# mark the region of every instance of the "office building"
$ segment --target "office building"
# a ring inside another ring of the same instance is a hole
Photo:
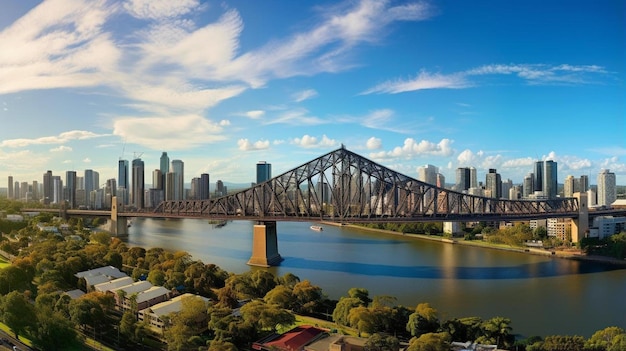
[[[50,202],[51,203],[55,204],[59,204],[63,201],[64,197],[63,184],[62,180],[60,176],[53,176],[52,178],[53,190],[52,198]]]
[[[502,197],[501,176],[497,173],[496,169],[489,169],[489,171],[486,175],[486,181],[485,186],[486,196],[491,197],[498,199]]]
[[[573,197],[573,195],[575,191],[575,178],[571,175],[567,175],[564,181],[563,196],[567,198],[568,197]]]
[[[179,160],[171,160],[171,172],[174,176],[173,181],[173,187],[172,192],[173,196],[172,200],[184,200],[184,165],[183,161]],[[166,184],[167,187],[170,184]],[[169,191],[169,189],[166,190]]]
[[[8,176],[7,196],[7,198],[12,199],[14,198],[14,181],[12,176]]]
[[[33,180],[32,187],[32,192],[31,197],[32,195],[32,200],[37,201],[40,199],[39,183],[35,180]]]
[[[456,191],[462,192],[468,190],[471,186],[471,181],[470,168],[466,167],[460,167],[456,169],[456,181],[454,189]]]
[[[543,191],[543,165],[544,167],[543,161],[536,161],[534,166],[533,177],[533,193],[537,191]]]
[[[558,193],[557,172],[557,162],[550,160],[545,160],[543,168],[543,175],[542,190],[544,194],[548,199],[552,199],[556,198]]]
[[[216,182],[215,195],[217,197],[223,196],[227,195],[227,187],[223,184],[222,180],[219,180]]]
[[[202,200],[208,200],[210,197],[210,178],[209,174],[205,173],[201,174],[201,175],[199,179],[199,183],[197,191],[197,199]]]
[[[131,201],[133,206],[137,209],[144,209],[144,191],[145,187],[144,168],[144,163],[141,159],[137,158],[132,161],[132,182]]]
[[[534,192],[534,177],[533,173],[529,173],[524,177],[522,189],[523,193],[522,194],[523,198],[529,198]]]
[[[574,192],[586,192],[589,188],[589,180],[587,175],[581,175],[579,179],[575,179],[574,188]]]
[[[163,174],[160,169],[155,169],[152,173],[152,189],[163,190],[163,183],[164,179]]]
[[[166,176],[170,171],[170,160],[168,155],[167,152],[163,152],[160,158],[160,165],[159,170],[161,173],[162,180],[161,181],[161,187],[156,189],[160,189],[163,190],[165,195],[166,180]]]
[[[72,209],[77,208],[76,196],[77,186],[76,180],[77,176],[75,171],[66,171],[65,194],[65,200],[66,198],[68,208]]]
[[[615,174],[608,169],[604,169],[597,175],[597,206],[610,206],[616,199],[616,179]]]
[[[268,180],[272,178],[271,165],[265,161],[259,161],[256,166],[256,183],[259,184]]]
[[[43,176],[43,196],[42,200],[44,204],[49,204],[52,202],[53,194],[53,178],[52,171],[48,170]]]

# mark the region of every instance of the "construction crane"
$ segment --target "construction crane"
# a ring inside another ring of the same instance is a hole
[[[141,156],[143,155],[143,152],[135,152],[137,151],[133,152],[133,159],[137,159],[142,157]]]

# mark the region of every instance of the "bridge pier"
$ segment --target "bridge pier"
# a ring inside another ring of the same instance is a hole
[[[578,200],[579,213],[578,218],[573,219],[571,229],[571,239],[572,243],[581,242],[579,241],[586,237],[589,229],[588,201],[586,192],[582,193],[578,192],[574,193],[574,197]]]
[[[118,209],[121,209],[123,205],[122,206],[121,198],[114,196],[112,199],[111,210],[110,227],[109,232],[114,236],[124,236],[128,235],[128,223],[126,217],[118,217]]]
[[[253,228],[253,234],[252,253],[251,257],[247,263],[248,265],[266,267],[278,265],[283,259],[278,252],[276,221],[258,221]]]

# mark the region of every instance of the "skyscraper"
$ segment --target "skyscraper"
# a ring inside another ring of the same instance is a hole
[[[557,172],[557,162],[550,160],[545,160],[543,168],[543,178],[542,189],[543,193],[547,198],[552,199],[556,198],[558,193]]]
[[[534,187],[533,192],[536,191],[543,191],[543,161],[536,161],[534,166],[534,170],[533,174],[534,176],[533,181],[533,185]]]
[[[502,197],[501,190],[501,176],[497,173],[496,169],[489,169],[489,173],[486,174],[486,181],[485,185],[486,189],[485,190],[490,192],[489,196],[498,199]]]
[[[575,191],[575,179],[572,175],[568,175],[565,179],[564,184],[564,197],[573,197],[573,195]]]
[[[532,194],[534,193],[534,177],[533,173],[529,173],[524,177],[522,193],[523,198],[527,198]]]
[[[130,187],[129,180],[129,164],[128,160],[119,159],[118,164],[118,183],[117,181],[118,191],[116,192],[116,196],[121,197],[121,202],[124,206],[129,204],[129,191]]]
[[[14,183],[13,178],[12,176],[8,176],[8,183],[7,192],[7,196],[9,199],[13,199],[14,197]]]
[[[456,169],[456,181],[455,188],[454,190],[462,192],[463,191],[468,190],[471,186],[471,181],[470,168],[466,167],[460,167]]]
[[[256,166],[256,183],[259,184],[268,180],[272,178],[271,173],[271,164],[270,164],[265,161],[259,161]]]
[[[144,190],[145,186],[144,171],[144,163],[141,159],[137,158],[132,161],[132,200],[131,198],[132,204],[137,209],[142,209],[144,206]]]
[[[90,169],[86,169],[84,172],[84,179],[85,199],[84,203],[86,204],[87,208],[92,209],[92,204],[90,200],[91,198],[91,192],[96,189],[95,177],[94,176],[94,171]]]
[[[210,197],[210,178],[209,174],[205,173],[201,174],[199,182],[198,197],[199,200],[208,200]]]
[[[184,200],[184,165],[183,161],[179,160],[171,160],[171,171],[174,175],[173,184],[174,188],[173,189],[173,200]]]
[[[52,202],[53,196],[53,190],[54,190],[53,186],[52,171],[48,170],[43,176],[43,197],[42,199],[44,204],[49,204]]]
[[[159,169],[161,173],[161,187],[159,188],[153,185],[154,188],[164,190],[164,194],[166,190],[166,179],[167,175],[170,171],[170,160],[167,154],[167,152],[163,152],[160,158],[160,165]]]
[[[68,208],[72,209],[77,207],[76,199],[76,195],[77,185],[76,180],[77,176],[75,171],[66,171],[66,186],[65,184],[66,194],[65,198],[68,202]]]
[[[616,199],[616,179],[615,174],[608,169],[604,169],[597,175],[597,206],[611,206]]]
[[[437,178],[438,168],[435,166],[428,164],[426,166],[418,168],[418,180],[432,185],[436,185],[437,183]]]

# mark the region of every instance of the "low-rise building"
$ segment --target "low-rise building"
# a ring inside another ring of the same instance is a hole
[[[84,279],[86,288],[87,291],[91,291],[95,285],[128,276],[115,267],[111,266],[106,266],[95,269],[80,272],[75,274],[76,277],[80,279]]]
[[[201,298],[207,304],[210,299],[200,296],[187,293],[175,297],[167,301],[155,304],[150,307],[139,310],[138,315],[138,320],[147,323],[151,329],[158,333],[162,334],[164,330],[164,317],[171,314],[176,313],[182,310],[183,303],[183,299],[188,298]],[[207,325],[206,320],[207,316],[205,314],[205,319],[199,322],[203,325]]]
[[[253,343],[252,348],[253,350],[266,351],[301,351],[305,350],[305,346],[309,345],[318,340],[328,336],[327,330],[312,326],[303,325],[294,328],[282,334],[273,334],[267,337]]]

